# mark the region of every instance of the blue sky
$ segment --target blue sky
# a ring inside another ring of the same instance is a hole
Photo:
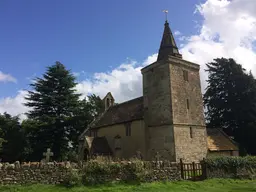
[[[63,0],[0,0],[0,113],[7,112],[13,115],[23,114],[29,109],[24,106],[26,90],[34,77],[40,76],[45,72],[46,66],[52,65],[56,60],[60,61],[76,74],[78,83],[77,91],[85,96],[91,93],[104,97],[106,93],[110,91],[118,103],[137,97],[142,95],[142,85],[141,68],[155,61],[160,44],[164,26],[165,16],[162,10],[169,9],[168,19],[176,40],[184,59],[197,63],[201,66],[200,72],[201,82],[203,93],[206,86],[207,73],[205,71],[206,63],[217,57],[232,57],[246,69],[256,75],[256,53],[255,49],[256,31],[256,0],[131,0],[127,1],[115,0],[77,0],[73,1]]]
[[[150,55],[157,52],[160,42],[163,29],[164,19],[163,9],[169,9],[169,20],[173,31],[180,30],[186,35],[193,33],[195,29],[194,22],[196,15],[193,14],[197,0],[181,0],[177,1],[163,0],[131,0],[127,1],[113,0],[97,0],[93,1],[83,0],[70,1],[66,0],[46,0],[42,1],[28,0],[2,0],[0,3],[0,21],[1,25],[0,36],[0,71],[6,74],[10,74],[17,79],[17,83],[0,83],[0,97],[14,96],[19,89],[28,89],[29,78],[40,75],[45,71],[45,67],[52,64],[57,60],[61,61],[65,65],[74,72],[86,71],[86,76],[80,76],[79,79],[88,78],[96,72],[103,72],[116,67],[125,61],[129,58],[141,61],[145,59]]]

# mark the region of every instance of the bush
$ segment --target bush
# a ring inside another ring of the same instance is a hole
[[[124,165],[123,170],[124,168],[124,174],[126,177],[125,176],[124,181],[129,182],[134,181],[138,182],[142,182],[145,181],[146,177],[149,173],[146,169],[143,161],[139,160],[134,160]]]
[[[206,159],[205,161],[207,168],[214,169],[225,168],[223,169],[241,168],[252,169],[256,169],[256,156],[237,157],[235,157],[227,156],[225,157],[218,157]]]
[[[129,182],[133,181],[140,182],[144,181],[147,174],[148,173],[144,167],[144,162],[139,160],[132,160],[134,161],[126,162],[118,162],[104,161],[106,162],[98,161],[92,161],[86,162],[84,167],[83,172],[82,180],[84,184],[88,184],[92,185],[105,183],[110,182],[118,182],[120,181]]]
[[[82,176],[79,172],[78,170],[73,169],[71,170],[70,171],[65,178],[62,184],[67,187],[71,187],[81,185],[82,183]]]
[[[207,173],[210,178],[227,178],[254,179],[256,175],[256,157],[254,156],[248,156],[244,157],[218,157],[206,159],[205,162],[206,168],[208,169],[208,173]]]

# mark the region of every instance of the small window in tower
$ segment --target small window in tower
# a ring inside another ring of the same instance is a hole
[[[188,71],[184,70],[183,71],[183,77],[185,81],[188,81]]]
[[[187,99],[187,109],[189,109],[189,99]]]
[[[126,136],[131,136],[131,123],[126,123],[125,126],[126,132]]]
[[[191,126],[190,129],[190,138],[193,138],[193,130]]]

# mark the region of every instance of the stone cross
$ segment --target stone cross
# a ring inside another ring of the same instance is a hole
[[[47,148],[47,151],[43,153],[43,156],[45,156],[45,161],[47,164],[50,160],[50,157],[53,156],[53,151],[52,153],[50,148]]]

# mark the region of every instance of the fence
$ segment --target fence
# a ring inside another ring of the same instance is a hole
[[[184,163],[181,158],[180,160],[181,178],[185,180],[191,180],[195,181],[202,180],[206,179],[206,167],[204,161],[204,159],[202,162],[198,163],[193,162],[191,163]]]

